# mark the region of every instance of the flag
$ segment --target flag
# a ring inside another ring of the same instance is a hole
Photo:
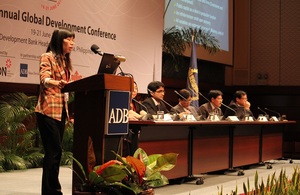
[[[192,40],[192,44],[190,61],[188,73],[187,78],[187,84],[186,88],[191,92],[192,99],[191,104],[193,106],[197,109],[199,106],[199,101],[198,77],[198,72],[197,61],[196,44],[193,35]]]

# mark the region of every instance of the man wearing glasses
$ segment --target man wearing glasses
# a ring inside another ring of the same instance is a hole
[[[162,111],[165,113],[163,114],[169,113],[169,111],[163,101],[163,100],[165,93],[164,87],[166,86],[162,83],[163,82],[158,81],[153,81],[149,83],[147,89],[148,93],[148,97],[143,101],[143,106],[144,104],[147,109],[147,111],[149,114],[156,115],[157,113],[157,111]]]
[[[182,89],[177,93],[178,97],[178,101],[179,103],[171,109],[171,112],[178,113],[179,113],[180,119],[183,120],[198,120],[200,119],[198,114],[196,108],[190,105],[192,96],[191,95],[190,91],[186,89]],[[190,114],[191,115],[194,117],[191,119],[189,119]]]
[[[233,110],[227,108],[224,115],[225,120],[228,116],[238,116],[236,117],[240,120],[244,120],[245,118],[245,117],[249,116],[253,117],[253,115],[250,109],[250,104],[248,101],[247,94],[245,91],[239,90],[235,92],[233,96],[233,100],[230,102],[229,107],[233,109]],[[234,110],[237,112],[234,112],[232,111]]]
[[[217,116],[219,120],[223,119],[223,113],[221,109],[220,108],[222,104],[223,98],[222,99],[223,93],[219,90],[210,90],[208,94],[208,99],[210,102],[205,103],[200,106],[198,110],[198,114],[200,115],[201,120],[205,120],[209,118],[209,116]]]

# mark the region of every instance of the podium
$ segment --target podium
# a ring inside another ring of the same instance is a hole
[[[63,92],[75,92],[74,119],[74,138],[73,155],[83,166],[86,173],[88,173],[88,153],[90,145],[88,144],[91,137],[94,153],[94,158],[96,161],[96,165],[100,165],[107,161],[115,158],[115,157],[111,150],[117,152],[120,141],[121,135],[105,135],[104,131],[105,129],[105,116],[108,114],[106,110],[106,95],[108,90],[133,91],[133,78],[130,77],[118,76],[111,74],[98,74],[69,83],[64,87]],[[73,189],[74,191],[74,186],[80,182],[80,181],[73,171]],[[73,166],[74,171],[81,175],[81,171],[78,166],[74,163]]]

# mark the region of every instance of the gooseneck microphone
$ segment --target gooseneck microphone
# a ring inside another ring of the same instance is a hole
[[[175,90],[173,91],[179,96],[186,101],[189,101],[184,97],[180,94],[180,93]]]
[[[269,116],[268,115],[264,110],[259,107],[256,108],[265,114],[265,116]]]
[[[99,46],[98,46],[95,44],[94,43],[91,47],[91,49],[94,53],[99,55],[102,56],[103,56],[104,53],[101,51],[100,50]],[[121,55],[114,55],[114,59],[119,62],[124,62],[126,61],[126,57],[125,57]]]
[[[133,101],[137,103],[144,108],[145,108],[145,109],[147,113],[147,114],[140,118],[142,119],[139,120],[149,120],[153,119],[153,117],[148,111],[147,107],[138,101],[136,99],[132,98]]]
[[[101,51],[100,50],[99,46],[98,46],[95,44],[94,43],[91,47],[91,49],[95,54],[99,54],[97,55],[103,56],[103,52]]]
[[[136,99],[132,98],[133,101],[137,103],[144,108],[145,108],[145,109],[148,114],[148,110],[147,107],[138,101]]]
[[[236,110],[235,110],[232,108],[228,106],[223,103],[221,103],[221,105],[231,110],[237,115]],[[203,97],[206,101],[210,102],[203,94],[199,92],[199,95]]]
[[[222,105],[235,113],[236,117],[237,115],[236,109],[235,111],[233,108],[232,108],[223,103],[220,104]]]
[[[208,102],[211,102],[200,92],[197,93],[202,97]]]
[[[267,108],[263,108],[266,110],[273,113],[277,114],[279,118],[280,121],[281,119],[281,114],[278,112]]]
[[[149,89],[146,89],[151,93],[157,98],[167,105],[171,108],[173,108],[174,112],[175,110],[176,116],[174,120],[179,120],[180,119],[179,114],[173,106],[161,98],[155,95],[154,92]]]

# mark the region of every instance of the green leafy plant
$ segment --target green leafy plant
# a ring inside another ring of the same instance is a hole
[[[175,166],[177,159],[178,154],[173,153],[161,154],[153,154],[148,156],[143,149],[139,148],[135,152],[133,156],[122,157],[114,152],[118,160],[112,160],[102,165],[96,166],[94,168],[87,176],[80,162],[78,162],[74,157],[73,159],[81,169],[84,178],[80,178],[81,182],[80,189],[82,191],[102,191],[108,188],[113,188],[121,194],[127,193],[139,194],[147,189],[152,188],[163,186],[168,184],[168,180],[165,176],[161,174],[161,171],[166,171],[170,170]],[[76,173],[78,176],[80,175]]]
[[[174,64],[176,70],[182,60],[182,56],[188,46],[190,47],[192,43],[192,37],[194,37],[195,43],[198,44],[210,53],[213,54],[219,51],[220,51],[220,47],[219,42],[212,34],[212,33],[204,30],[200,28],[183,28],[179,29],[174,26],[163,31],[163,41],[162,50],[164,55],[170,55],[170,57],[166,58],[170,60],[169,64]]]
[[[275,172],[270,176],[269,174],[265,183],[263,180],[259,182],[257,170],[254,177],[254,187],[251,187],[250,183],[249,178],[248,178],[246,183],[243,183],[243,191],[244,193],[239,195],[296,195],[300,194],[300,171],[298,167],[295,167],[291,178],[290,178],[286,175],[286,171],[282,169],[281,170],[278,177],[276,177],[276,172]],[[237,195],[237,187],[231,194],[233,195]],[[217,194],[222,195],[222,189],[221,187],[221,191]]]
[[[40,151],[40,148],[36,147],[36,137],[38,133],[36,125],[34,110],[37,100],[37,96],[28,96],[23,93],[17,92],[16,93],[6,94],[0,97],[0,171],[19,169],[24,169],[39,166],[42,161],[43,155]]]

